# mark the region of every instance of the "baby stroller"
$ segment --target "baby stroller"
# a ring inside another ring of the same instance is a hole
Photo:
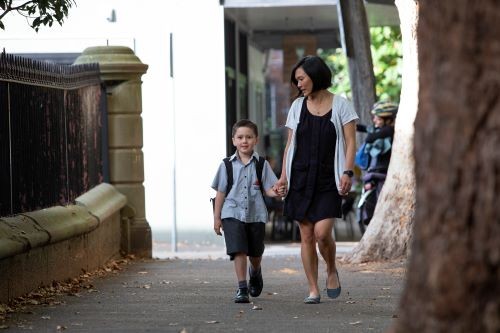
[[[360,199],[357,206],[359,214],[358,221],[359,227],[363,235],[365,233],[366,227],[370,222],[373,216],[376,204],[381,190],[386,178],[386,173],[371,172],[367,172],[362,178],[363,182],[363,186]]]

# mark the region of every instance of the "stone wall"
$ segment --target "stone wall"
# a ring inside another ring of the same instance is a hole
[[[126,205],[126,197],[120,193],[111,185],[103,183],[76,199],[76,204],[63,207],[59,206],[0,219],[0,303],[9,301],[16,297],[23,295],[41,286],[48,285],[55,280],[63,280],[80,275],[84,271],[91,271],[101,266],[109,260],[120,255],[121,229],[121,209]]]

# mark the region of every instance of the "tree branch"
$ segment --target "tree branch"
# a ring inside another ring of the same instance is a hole
[[[1,20],[5,15],[11,11],[13,10],[9,7],[8,6],[2,14],[0,14],[0,22]]]
[[[26,6],[27,4],[32,3],[33,3],[33,0],[29,0],[31,1],[28,1],[23,4],[16,7],[11,7],[11,10],[18,10]]]

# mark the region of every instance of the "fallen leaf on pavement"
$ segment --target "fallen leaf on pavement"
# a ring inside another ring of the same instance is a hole
[[[214,320],[212,321],[205,321],[206,324],[213,324],[220,323],[218,321]]]
[[[262,307],[258,305],[254,305],[252,308],[252,310],[262,310]]]
[[[348,324],[353,325],[358,325],[362,323],[362,321],[354,321],[356,322],[351,322]]]
[[[62,301],[56,300],[55,297],[63,295],[81,297],[80,293],[83,289],[91,293],[98,292],[91,282],[93,279],[110,275],[109,268],[113,273],[122,270],[122,266],[129,264],[136,257],[128,255],[125,259],[109,261],[102,267],[94,271],[90,272],[83,270],[80,276],[71,278],[64,281],[54,281],[49,285],[40,288],[25,295],[15,298],[8,306],[4,304],[0,304],[0,319],[6,313],[11,313],[15,312],[22,313],[32,313],[32,311],[27,311],[26,308],[32,305],[55,305],[66,304]],[[61,325],[61,329],[67,328]]]
[[[281,273],[290,274],[296,274],[299,272],[296,270],[288,268],[285,268],[280,270]]]
[[[59,325],[55,328],[59,331],[66,330],[67,328],[68,327],[61,325]]]

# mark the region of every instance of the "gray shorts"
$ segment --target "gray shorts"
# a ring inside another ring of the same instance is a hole
[[[226,245],[226,253],[230,256],[230,260],[234,260],[235,255],[238,253],[243,253],[251,257],[260,257],[263,255],[264,249],[265,223],[258,222],[254,223],[246,223],[234,218],[226,218],[222,220],[223,233]]]

